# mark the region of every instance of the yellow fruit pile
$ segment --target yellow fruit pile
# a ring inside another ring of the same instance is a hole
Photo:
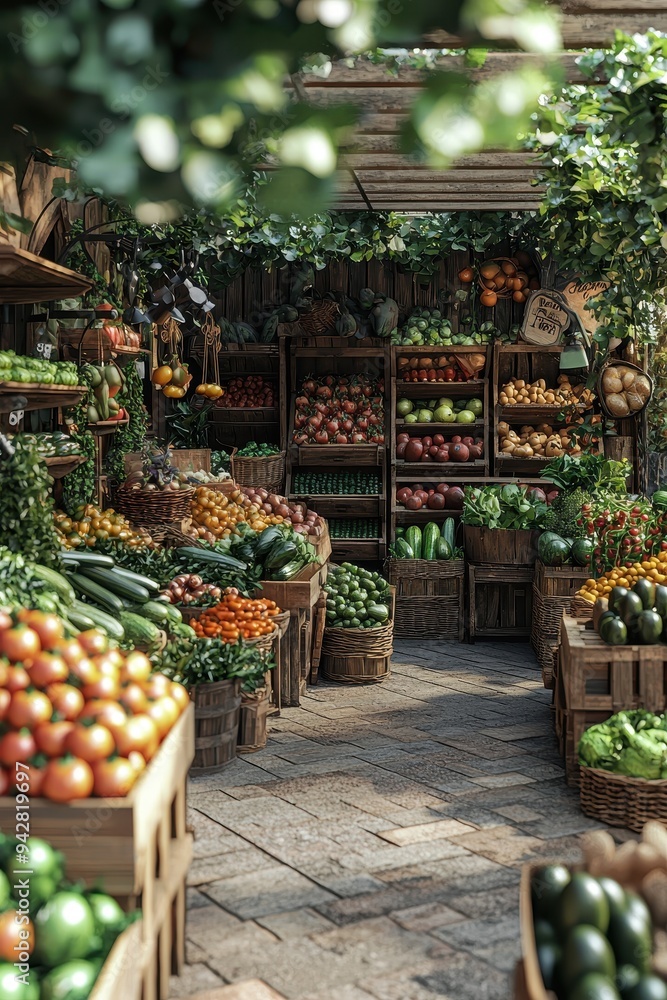
[[[658,584],[664,584],[667,580],[667,552],[662,552],[656,556],[629,566],[616,567],[596,580],[589,579],[579,591],[577,596],[594,603],[598,598],[607,596],[616,585],[631,589],[640,578],[646,578]]]
[[[267,513],[249,499],[239,488],[228,496],[220,491],[212,490],[203,485],[197,489],[191,508],[193,524],[188,533],[195,537],[210,541],[227,537],[236,532],[236,525],[245,521],[256,531],[260,532],[270,525],[281,523],[285,517]]]

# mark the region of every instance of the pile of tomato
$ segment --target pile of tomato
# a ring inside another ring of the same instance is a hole
[[[62,621],[56,615],[22,609],[14,614],[0,613],[0,795],[15,791],[17,762],[28,766],[30,797],[44,796],[60,803],[91,796],[126,796],[190,701],[186,688],[153,671],[150,660],[137,650],[126,653],[111,647],[107,636],[95,628],[81,633],[75,638],[67,638]]]
[[[198,619],[193,619],[190,624],[200,638],[217,638],[225,642],[235,643],[241,637],[247,640],[259,638],[274,631],[276,627],[273,618],[282,612],[274,601],[263,599],[249,599],[227,593],[220,603],[204,612]]]

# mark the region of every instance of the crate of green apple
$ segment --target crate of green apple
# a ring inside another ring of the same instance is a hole
[[[474,425],[483,417],[484,407],[482,399],[475,397],[468,399],[454,399],[450,397],[442,397],[423,401],[414,401],[403,397],[396,402],[396,418],[398,424],[451,424]]]
[[[424,463],[469,463],[480,461],[484,454],[484,441],[482,436],[478,437],[455,435],[447,441],[441,433],[419,437],[411,436],[406,431],[397,435],[396,459],[407,464]]]
[[[296,397],[295,408],[293,442],[297,445],[316,444],[383,444],[385,440],[384,415],[384,381],[363,373],[351,375],[328,375],[306,378],[302,384],[300,395]]]
[[[409,511],[415,512],[422,510],[436,511],[445,510],[452,512],[457,512],[463,510],[464,492],[460,486],[450,486],[445,483],[439,483],[434,486],[417,483],[410,487],[406,486],[399,487],[396,492],[396,503]]]

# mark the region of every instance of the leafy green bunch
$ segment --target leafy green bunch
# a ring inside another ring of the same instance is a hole
[[[182,656],[176,668],[169,664],[163,664],[161,669],[172,679],[181,683],[190,688],[198,684],[213,683],[231,679],[238,679],[242,690],[251,693],[263,684],[265,672],[276,665],[269,654],[259,651],[255,645],[251,645],[240,639],[235,643],[226,643],[219,639],[208,638],[189,640],[184,637],[181,641]]]
[[[605,722],[591,727],[585,731],[579,743],[578,751],[580,765],[606,770],[631,777],[655,780],[667,778],[667,716],[639,709],[617,713]]]
[[[106,471],[120,482],[125,479],[124,456],[129,453],[140,451],[145,441],[148,424],[148,417],[143,396],[143,384],[135,364],[131,363],[123,369],[124,383],[116,398],[120,406],[126,410],[129,417],[129,423],[118,426],[105,460]]]
[[[619,461],[609,460],[602,454],[583,453],[575,456],[567,454],[551,459],[543,468],[540,475],[561,490],[570,490],[579,489],[593,496],[601,492],[623,493],[627,491],[627,477],[632,473],[632,467],[626,459]]]
[[[17,437],[13,445],[13,456],[7,456],[0,452],[0,481],[2,485],[2,502],[0,506],[0,538],[11,552],[21,553],[26,560],[49,566],[58,566],[60,545],[53,522],[54,504],[51,488],[52,482],[47,467],[36,446]]]
[[[501,486],[489,486],[482,488],[469,486],[465,488],[462,522],[466,525],[505,529],[536,529],[542,527],[548,509],[546,503],[531,489],[512,484]]]

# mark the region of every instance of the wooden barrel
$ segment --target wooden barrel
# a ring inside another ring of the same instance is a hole
[[[239,725],[240,698],[240,683],[238,678],[219,682],[197,685],[191,690],[191,697],[195,706],[195,754],[190,773],[194,775],[215,772],[223,767],[236,757],[237,738]]]
[[[464,525],[464,545],[466,560],[470,563],[481,565],[533,566],[537,558],[537,544],[540,532],[531,530],[501,529]]]

